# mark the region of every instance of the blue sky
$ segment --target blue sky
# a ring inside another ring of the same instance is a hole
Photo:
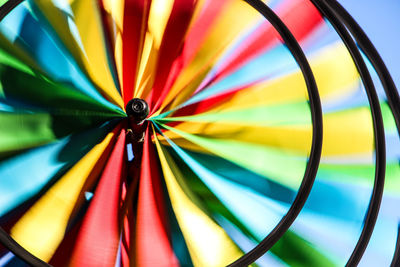
[[[383,0],[379,1],[375,0],[339,0],[339,1],[359,23],[367,34],[378,50],[390,71],[398,89],[400,89],[400,19],[400,0]]]

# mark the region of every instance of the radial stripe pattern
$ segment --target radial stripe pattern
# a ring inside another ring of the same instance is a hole
[[[58,0],[8,0],[0,8],[0,233],[0,266],[197,266],[201,267],[222,266],[398,266],[400,246],[398,238],[400,187],[399,151],[400,100],[396,87],[378,52],[363,31],[338,2],[320,0]],[[138,107],[148,114],[144,120],[138,118]]]

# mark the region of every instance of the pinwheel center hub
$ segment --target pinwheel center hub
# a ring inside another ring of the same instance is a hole
[[[138,98],[134,98],[128,102],[126,106],[126,112],[129,117],[132,118],[134,122],[139,123],[140,123],[148,116],[149,112],[149,107],[146,101],[142,99]]]
[[[147,122],[145,120],[149,113],[149,107],[146,101],[142,99],[138,98],[134,98],[128,102],[126,106],[126,113],[128,116],[128,121],[127,137],[128,143],[142,143],[144,140],[145,131],[147,126]],[[137,148],[139,146],[134,146]]]

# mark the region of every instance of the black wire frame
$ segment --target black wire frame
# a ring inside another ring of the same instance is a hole
[[[7,14],[8,14],[17,6],[22,2],[25,0],[9,0],[0,7],[0,21],[2,21]]]
[[[370,103],[374,126],[376,152],[376,171],[374,187],[363,231],[350,259],[346,266],[355,266],[361,258],[374,228],[383,192],[385,157],[385,150],[383,122],[380,110],[378,98],[369,73],[355,43],[343,25],[352,33],[358,44],[375,68],[386,92],[389,104],[395,119],[398,130],[400,135],[400,99],[396,88],[388,70],[375,48],[363,31],[355,21],[340,4],[335,1],[315,0],[310,0],[331,23],[342,38],[353,58],[365,87]],[[322,145],[322,111],[318,91],[312,71],[301,47],[286,26],[274,12],[260,0],[244,0],[261,14],[266,17],[279,33],[299,65],[303,73],[308,88],[313,122],[313,143],[309,162],[307,166],[305,175],[296,198],[288,212],[272,232],[251,251],[233,263],[228,266],[244,266],[252,263],[268,251],[283,235],[294,221],[304,205],[312,188],[318,168]],[[33,266],[51,266],[28,252],[15,242],[4,230],[0,228],[0,242],[22,259]],[[15,7],[24,0],[10,0],[0,8],[0,21]],[[399,261],[398,244],[391,266]]]
[[[334,0],[310,0],[318,9],[330,22],[340,36],[350,53],[359,73],[369,100],[373,122],[375,147],[376,154],[375,161],[375,179],[372,194],[361,235],[354,250],[347,263],[346,266],[356,266],[364,253],[374,229],[379,211],[384,189],[386,161],[385,140],[383,121],[378,97],[368,69],[354,41],[344,26],[347,26],[375,68],[380,78],[385,90],[391,110],[394,116],[399,133],[400,133],[399,122],[399,117],[400,99],[392,79],[383,61],[374,47],[360,27],[356,24],[354,20],[340,4]],[[238,264],[233,266],[242,266],[250,264],[250,260],[255,260],[269,250],[267,245],[261,246],[264,241],[271,242],[273,238],[266,240],[275,232],[271,232],[257,247],[249,252],[255,252],[249,261],[239,261],[243,258],[246,257],[249,253],[234,263]],[[392,265],[399,261],[400,241],[399,237],[396,248],[396,252],[393,258]],[[330,4],[337,4],[333,8]],[[343,22],[345,16],[347,21]],[[261,7],[262,3],[257,3]],[[249,3],[253,2],[244,0]],[[274,245],[271,243],[270,248]],[[260,13],[262,12],[256,8]]]
[[[313,135],[312,146],[304,177],[298,193],[292,205],[287,214],[281,221],[275,229],[274,234],[270,235],[274,241],[265,244],[269,245],[266,249],[262,247],[255,249],[255,253],[248,253],[236,262],[229,266],[244,266],[242,262],[245,261],[249,264],[253,263],[256,259],[263,255],[287,230],[300,212],[306,201],[313,185],[318,168],[322,149],[322,109],[317,86],[310,66],[304,53],[301,49],[299,44],[289,30],[276,14],[260,1],[256,0],[244,0],[249,3],[268,19],[280,34],[282,38],[294,57],[301,69],[309,92],[309,102],[311,110],[313,126]],[[51,266],[36,257],[24,249],[14,240],[0,227],[0,242],[16,255],[29,264],[33,266]],[[10,0],[0,8],[0,21],[19,4],[24,0]],[[268,10],[265,13],[260,11],[260,3]]]
[[[277,16],[273,10],[260,0],[243,0],[265,17],[280,35],[288,49],[289,49],[301,70],[307,87],[312,120],[313,132],[311,149],[304,176],[296,196],[288,211],[267,237],[266,237],[254,248],[228,266],[231,267],[238,267],[250,265],[267,252],[288,230],[297,217],[304,206],[314,184],[318,169],[322,150],[323,129],[322,108],[317,85],[310,65],[299,43],[288,28],[281,19]]]
[[[334,3],[339,4],[334,0],[310,0],[318,9],[330,22],[342,39],[351,55],[359,73],[369,100],[373,122],[375,147],[376,154],[375,161],[375,180],[372,194],[361,235],[353,252],[346,266],[356,266],[359,262],[368,244],[376,222],[379,211],[384,189],[386,161],[385,140],[383,121],[378,97],[369,72],[363,59],[354,41],[348,32],[344,25],[353,28],[349,31],[357,33],[355,37],[359,43],[363,43],[362,47],[368,52],[367,56],[371,61],[379,76],[384,86],[389,100],[389,104],[396,121],[396,125],[399,126],[399,106],[395,106],[399,99],[397,91],[393,92],[395,86],[385,65],[374,47],[367,37],[360,27],[354,27],[351,22],[346,24],[334,16],[339,16],[338,11],[334,12],[328,3]],[[277,234],[273,231],[254,249],[235,262],[236,266],[242,266],[250,264],[252,259],[254,261],[269,250],[274,244],[272,238],[268,240],[271,235]],[[392,262],[392,265],[399,260],[399,249],[400,237],[396,248],[396,252]],[[258,7],[266,9],[264,3],[257,3]],[[254,254],[247,260],[240,261],[251,253]],[[351,18],[355,22],[346,11],[347,19]],[[252,5],[254,1],[245,1]],[[269,245],[263,244],[268,241]],[[260,13],[262,12],[256,8]]]
[[[347,28],[355,39],[358,45],[367,57],[376,71],[381,83],[382,83],[387,99],[387,101],[393,114],[399,136],[400,136],[400,99],[398,91],[389,71],[388,70],[384,62],[376,49],[368,37],[359,25],[339,2],[335,1],[326,2],[327,6],[335,15]],[[391,267],[400,266],[400,226],[398,229],[398,236],[394,254],[391,263]]]
[[[0,228],[0,243],[9,250],[15,255],[28,264],[32,266],[43,267],[50,267],[52,266],[43,261],[38,258],[26,250],[21,246],[13,239],[8,234],[1,226]],[[15,8],[25,0],[9,0],[0,7],[0,22]]]

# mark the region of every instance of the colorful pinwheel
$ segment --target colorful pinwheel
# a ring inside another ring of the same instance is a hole
[[[0,8],[0,238],[0,266],[11,266],[165,266],[343,266],[399,266],[400,243],[397,239],[399,216],[399,153],[400,99],[394,83],[379,54],[357,23],[336,1],[319,0],[26,0],[9,0]]]

